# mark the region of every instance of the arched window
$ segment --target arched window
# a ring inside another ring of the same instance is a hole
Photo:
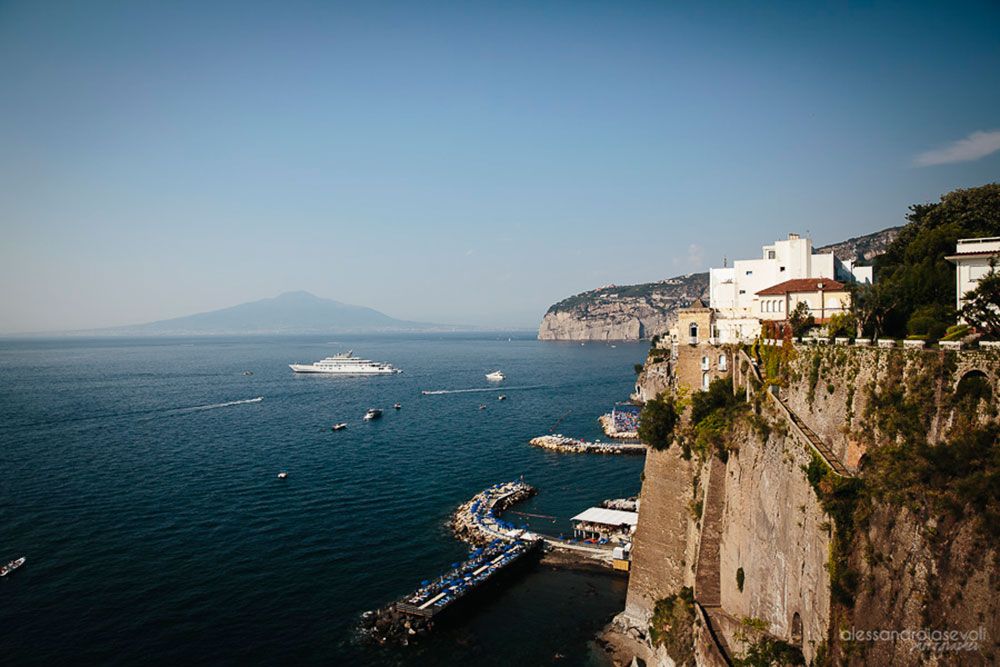
[[[708,391],[711,380],[710,373],[704,371],[702,381],[702,389]]]
[[[709,370],[710,368],[710,360],[708,356],[703,356],[701,360],[701,369],[704,370]]]
[[[718,362],[718,366],[719,370],[725,371],[728,369],[728,365],[727,354],[723,353],[719,355]]]
[[[691,322],[689,326],[689,334],[691,338],[696,339],[698,338],[698,327],[697,323]]]

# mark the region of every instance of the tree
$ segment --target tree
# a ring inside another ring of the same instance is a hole
[[[638,434],[641,440],[657,450],[667,449],[672,443],[674,430],[679,418],[679,411],[673,398],[662,392],[654,399],[647,401],[641,411],[639,419]]]
[[[815,325],[815,319],[811,312],[807,303],[800,301],[789,315],[789,323],[791,326],[793,336],[798,337],[802,336]]]
[[[964,294],[965,304],[962,309],[962,316],[970,325],[975,326],[978,331],[991,338],[1000,338],[1000,274],[996,269],[996,264],[994,260],[991,264],[990,272],[980,279],[976,288]]]
[[[877,332],[902,337],[911,329],[933,330],[941,328],[928,320],[929,314],[946,328],[954,314],[955,267],[944,258],[954,253],[957,239],[1000,235],[1000,183],[991,183],[979,187],[955,190],[942,196],[939,202],[911,206],[907,225],[902,229],[883,255],[874,260],[876,282],[883,292],[877,293],[876,310],[866,324],[859,320],[859,327],[873,327]],[[910,323],[911,318],[919,308],[924,308],[916,322]]]
[[[897,298],[891,287],[881,283],[871,284],[867,283],[852,285],[851,313],[854,317],[856,325],[856,338],[862,338],[868,330],[876,337],[882,334],[885,330],[885,322],[896,306]]]

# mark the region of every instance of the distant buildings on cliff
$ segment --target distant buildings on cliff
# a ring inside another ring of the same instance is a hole
[[[845,312],[850,307],[850,297],[845,288],[846,283],[854,282],[869,283],[873,280],[872,267],[859,266],[853,261],[842,261],[832,253],[813,253],[811,239],[790,233],[788,238],[763,247],[760,259],[735,260],[732,267],[710,268],[709,305],[715,313],[716,339],[723,344],[750,341],[759,336],[762,320],[784,321],[799,302],[806,303],[817,323],[823,323],[834,313]]]

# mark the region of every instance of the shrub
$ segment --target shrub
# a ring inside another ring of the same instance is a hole
[[[668,448],[672,442],[675,428],[679,417],[679,412],[673,397],[661,392],[656,398],[646,402],[641,411],[639,421],[638,434],[641,440],[657,450],[663,450]]]
[[[677,665],[695,665],[694,648],[693,625],[695,617],[693,590],[685,586],[680,592],[657,601],[650,622],[649,634],[654,645],[663,646]]]

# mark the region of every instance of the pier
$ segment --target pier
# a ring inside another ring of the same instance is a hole
[[[534,495],[537,491],[521,479],[492,485],[458,507],[451,519],[451,527],[460,539],[475,546],[464,561],[452,563],[450,569],[435,579],[422,581],[415,591],[379,610],[366,612],[362,617],[362,629],[372,639],[380,643],[397,641],[405,645],[415,636],[431,630],[438,616],[471,598],[520,564],[531,562],[533,556],[543,549],[558,549],[564,554],[555,560],[557,564],[590,563],[590,567],[610,567],[614,557],[612,544],[589,543],[578,539],[563,539],[534,532],[505,520],[499,515],[507,508]]]
[[[535,437],[529,441],[531,445],[545,449],[566,453],[587,453],[611,455],[630,454],[646,454],[647,446],[639,440],[622,440],[613,442],[587,441],[558,434]]]

